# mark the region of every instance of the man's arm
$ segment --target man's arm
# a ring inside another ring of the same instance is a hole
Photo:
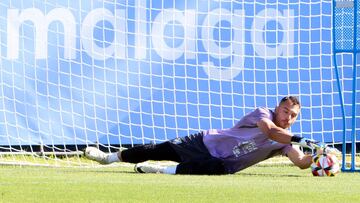
[[[292,135],[290,132],[275,125],[270,119],[264,118],[257,122],[257,125],[263,133],[269,137],[269,139],[273,140],[280,143],[286,144],[290,144]]]
[[[312,163],[312,156],[310,155],[305,155],[298,147],[294,147],[294,146],[288,151],[287,155],[291,162],[292,162],[301,169],[305,169],[310,167]]]
[[[292,139],[293,135],[288,131],[277,126],[269,119],[265,118],[262,118],[257,124],[261,131],[271,139],[277,142],[285,144],[289,144],[292,143]],[[297,166],[302,169],[304,169],[309,168],[312,162],[312,156],[310,155],[305,155],[297,146],[293,146],[288,152],[287,155],[291,162],[292,162]]]
[[[316,148],[318,142],[312,139],[305,138],[295,135],[293,135],[288,131],[275,125],[270,119],[264,118],[257,122],[257,125],[260,129],[268,138],[280,143],[287,144],[293,144],[312,149]]]

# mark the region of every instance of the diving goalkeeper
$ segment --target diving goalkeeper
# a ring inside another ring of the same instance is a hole
[[[316,143],[314,140],[304,138],[292,134],[287,130],[296,120],[300,111],[301,105],[297,98],[293,96],[289,96],[282,99],[274,111],[267,108],[258,108],[243,117],[233,128],[217,130],[214,129],[203,131],[197,134],[175,139],[158,144],[151,144],[138,146],[117,152],[108,154],[101,151],[94,147],[87,147],[85,150],[85,156],[90,159],[98,162],[102,164],[108,164],[121,161],[123,162],[136,163],[135,168],[135,172],[146,173],[185,174],[210,175],[232,174],[244,169],[269,158],[279,155],[284,155],[288,157],[292,163],[302,169],[310,167],[312,160],[312,156],[304,154],[299,148],[299,146],[313,148]],[[176,162],[179,164],[168,166],[146,163],[149,160],[167,160]]]

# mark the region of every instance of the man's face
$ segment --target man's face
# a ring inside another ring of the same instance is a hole
[[[295,121],[300,111],[300,106],[298,105],[294,105],[291,100],[286,100],[286,101],[280,104],[275,110],[275,120],[274,122],[277,126],[282,128],[285,129],[289,128]]]

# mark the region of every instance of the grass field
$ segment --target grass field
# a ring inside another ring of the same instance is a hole
[[[335,177],[313,177],[308,170],[300,170],[291,166],[256,166],[240,172],[234,175],[216,176],[200,176],[149,174],[135,174],[130,166],[122,166],[107,168],[57,168],[21,166],[2,166],[0,168],[0,202],[225,202],[334,202],[360,202],[360,174],[342,173]]]

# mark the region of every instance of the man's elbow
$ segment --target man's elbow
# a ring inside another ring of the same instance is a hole
[[[306,156],[305,156],[297,162],[295,164],[296,166],[303,170],[304,169],[308,169],[311,165],[312,162],[310,157]]]
[[[311,166],[310,165],[306,164],[299,164],[301,165],[296,165],[302,170],[307,169]]]

